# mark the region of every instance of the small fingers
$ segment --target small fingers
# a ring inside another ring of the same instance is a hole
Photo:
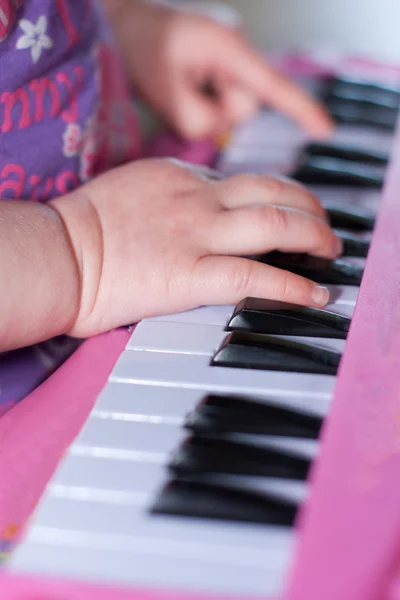
[[[270,105],[294,119],[314,136],[320,138],[326,137],[332,133],[333,127],[333,122],[321,104],[313,98],[303,89],[290,81],[265,61],[266,60],[251,47],[244,38],[237,36],[231,43],[231,51],[230,58],[231,70],[235,73],[237,80],[253,93],[257,95],[259,101]]]
[[[198,261],[194,269],[191,291],[198,304],[235,304],[247,297],[256,297],[314,307],[323,307],[329,302],[329,293],[327,289],[311,281],[297,275],[251,260],[240,258],[212,256],[207,256]]]
[[[263,206],[261,207],[249,207],[218,213],[207,231],[206,249],[215,254],[247,255],[278,250],[285,252],[295,252],[306,253],[328,258],[335,258],[342,252],[342,243],[330,227],[326,221],[299,210],[275,206]]]
[[[226,180],[221,184],[219,189],[220,195],[220,203],[226,208],[235,208],[253,205],[273,205],[290,207],[299,209],[324,219],[327,219],[325,211],[317,197],[305,187],[298,183],[289,179],[283,177],[279,178],[255,175],[237,175]]]

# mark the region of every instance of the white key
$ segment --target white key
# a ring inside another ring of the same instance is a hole
[[[127,496],[127,502],[140,506],[148,506],[161,486],[167,480],[168,472],[164,465],[138,461],[126,461],[109,458],[101,458],[90,456],[82,456],[71,453],[60,465],[55,474],[49,487],[49,494],[57,498],[84,500],[112,501],[114,492],[116,498],[119,493],[123,501],[123,493]]]
[[[99,460],[104,458],[131,462],[147,462],[157,465],[165,465],[176,451],[184,440],[189,436],[189,432],[181,427],[177,427],[144,423],[133,423],[122,421],[100,421],[90,416],[82,431],[73,444],[70,449],[71,456],[85,457]],[[316,455],[318,446],[315,440],[300,439],[271,436],[249,436],[241,434],[230,434],[230,438],[239,442],[248,443],[285,450],[294,451],[308,458],[312,458]]]
[[[127,535],[138,549],[141,541],[147,538],[162,543],[169,540],[177,543],[196,544],[199,554],[206,556],[206,552],[213,552],[213,548],[234,543],[236,552],[243,543],[255,556],[272,542],[277,548],[285,546],[291,535],[289,528],[277,527],[247,523],[237,523],[217,521],[201,518],[190,518],[154,516],[145,508],[121,501],[116,494],[114,502],[95,502],[89,499],[75,500],[48,494],[36,510],[34,524],[35,528],[49,528],[61,531],[69,531],[99,533],[110,535]],[[239,564],[245,560],[237,557],[235,561]],[[157,549],[153,548],[153,554],[157,554]]]
[[[121,383],[108,383],[100,395],[91,414],[97,418],[123,420],[134,422],[164,423],[178,425],[182,423],[186,414],[193,410],[204,396],[203,392],[195,389],[169,388],[156,386],[136,385]]]
[[[169,321],[191,323],[196,323],[208,325],[216,325],[225,326],[234,311],[235,307],[233,306],[222,305],[220,306],[207,306],[180,313],[159,316],[150,319],[146,319],[143,321]]]
[[[367,262],[365,258],[357,257],[346,257],[345,260],[350,263],[362,268],[365,269],[366,265],[366,261]]]
[[[336,204],[342,207],[346,205],[359,207],[372,212],[373,214],[378,212],[381,202],[381,192],[374,190],[351,188],[343,188],[323,186],[309,186],[312,190],[319,198],[324,206],[330,207]]]
[[[221,326],[193,324],[189,323],[160,321],[142,321],[136,328],[127,345],[127,349],[141,351],[151,351],[187,354],[203,354],[210,357],[217,349],[227,335]]]
[[[63,463],[57,471],[49,487],[49,494],[53,497],[81,501],[103,502],[131,504],[137,507],[145,509],[153,504],[161,488],[168,482],[170,475],[165,467],[138,462],[131,462],[70,455]],[[217,478],[210,475],[207,480],[239,486],[244,490],[277,494],[281,497],[296,502],[302,502],[306,499],[307,488],[305,482],[278,478],[235,476],[218,474]]]
[[[86,532],[67,531],[51,528],[33,527],[29,533],[27,541],[16,549],[7,565],[10,573],[71,579],[137,588],[143,587],[148,589],[204,595],[220,594],[232,598],[276,596],[281,592],[286,579],[287,570],[290,565],[294,539],[290,536],[278,546],[274,540],[257,553],[249,551],[247,546],[238,547],[238,538],[230,546],[216,545],[212,554],[207,546],[201,549],[194,543],[180,543],[173,540],[165,541],[143,538],[136,539],[126,535],[109,535]]]
[[[94,418],[121,420],[143,423],[182,425],[186,417],[211,390],[206,390],[177,387],[167,387],[160,385],[147,385],[117,382],[109,382],[99,397],[91,414]],[[307,411],[322,417],[327,410],[328,404],[324,398],[320,403],[316,398],[284,396],[275,397],[271,394],[247,394],[250,400]]]
[[[270,146],[262,147],[242,147],[236,148],[226,154],[220,167],[223,173],[233,165],[244,166],[247,164],[261,164],[265,165],[266,161],[271,162],[281,162],[285,163],[289,157],[293,158],[293,151],[287,148],[284,143],[276,148]]]
[[[141,322],[137,327],[127,345],[128,350],[181,354],[213,356],[222,343],[229,334],[219,327],[193,324],[169,322]],[[346,340],[322,338],[313,338],[301,336],[285,336],[286,339],[307,343],[315,344],[327,349],[343,352]],[[284,336],[269,336],[278,339]]]
[[[328,284],[326,286],[330,295],[329,303],[326,308],[330,310],[338,310],[338,313],[351,317],[352,315],[357,301],[360,288],[355,286],[343,286]],[[345,312],[345,307],[349,307],[352,313]]]
[[[133,423],[128,421],[106,420],[90,417],[70,449],[71,454],[90,456],[102,456],[125,460],[147,461],[162,464],[168,460],[170,453],[175,450],[189,434],[180,426],[161,424],[154,425],[150,423]]]
[[[215,367],[209,367],[210,358],[205,356],[183,355],[124,351],[110,376],[110,381],[139,383],[150,385],[159,385],[238,393],[254,393],[273,396],[277,398],[284,397],[291,397],[314,399],[323,402],[329,403],[336,381],[334,376],[291,373]]]

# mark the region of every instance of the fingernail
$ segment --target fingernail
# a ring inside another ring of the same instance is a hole
[[[326,288],[322,286],[315,286],[312,292],[311,298],[313,303],[318,306],[324,307],[328,302],[329,300],[329,290]]]

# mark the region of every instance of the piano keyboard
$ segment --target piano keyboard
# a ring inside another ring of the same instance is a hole
[[[254,258],[310,275],[330,288],[331,303],[322,311],[248,298],[236,306],[203,307],[184,313],[147,319],[138,324],[86,423],[54,475],[32,521],[24,543],[16,550],[9,564],[10,571],[125,586],[249,598],[279,595],[284,589],[296,542],[295,517],[310,495],[308,475],[313,462],[320,456],[319,432],[331,405],[341,359],[348,347],[347,342],[380,201],[380,190],[390,153],[400,92],[387,86],[363,85],[356,81],[337,80],[320,91],[339,124],[335,138],[328,144],[310,144],[298,127],[267,110],[237,131],[228,147],[219,158],[217,168],[225,174],[248,172],[293,175],[315,189],[328,209],[332,224],[343,232],[346,256],[331,263],[297,255],[272,254]]]

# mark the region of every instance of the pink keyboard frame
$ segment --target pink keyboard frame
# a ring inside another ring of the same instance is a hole
[[[299,517],[300,539],[296,561],[283,600],[400,600],[400,481],[396,481],[400,471],[400,237],[400,135],[398,135],[384,193],[382,205],[349,338],[349,348],[342,363],[333,405],[323,433],[322,456],[312,473],[313,489],[310,502]],[[129,336],[126,330],[120,329],[87,341],[51,378],[0,420],[0,532],[26,520],[66,448],[78,432],[106,381]],[[216,597],[101,587],[67,581],[37,579],[33,577],[13,577],[4,572],[0,578],[0,597],[5,600],[225,600],[220,596]],[[205,163],[210,155],[210,146],[200,145],[179,151],[180,158]]]

